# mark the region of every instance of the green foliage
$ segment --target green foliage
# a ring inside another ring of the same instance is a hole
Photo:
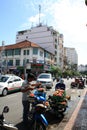
[[[62,75],[62,72],[58,66],[51,66],[51,70],[52,74],[56,77],[58,77]]]

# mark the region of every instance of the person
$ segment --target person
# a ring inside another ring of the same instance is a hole
[[[30,83],[34,80],[36,80],[36,78],[32,73],[28,73],[27,77],[24,81],[21,88],[22,95],[22,99],[23,111],[23,122],[26,126],[28,123],[28,116],[30,105],[29,101],[28,100],[28,96],[31,92],[31,90],[33,90],[36,86],[40,85],[40,83],[34,84]]]
[[[59,81],[55,86],[55,90],[60,89],[65,90],[66,86],[65,87],[64,81],[65,80],[61,79]]]

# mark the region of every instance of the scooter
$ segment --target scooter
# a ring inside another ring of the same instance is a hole
[[[62,90],[59,89],[55,91],[52,96],[49,95],[48,101],[50,105],[50,112],[54,113],[56,116],[61,115],[63,115],[66,110],[68,106],[68,95],[67,98],[64,90]]]
[[[9,107],[7,106],[6,105],[3,109],[2,114],[0,114],[0,130],[18,130],[18,128],[13,125],[14,124],[8,123],[6,122],[4,117],[4,113],[8,113],[9,111]]]
[[[44,114],[47,108],[47,103],[45,97],[44,96],[46,95],[42,95],[42,97],[40,92],[39,94],[40,94],[39,96],[38,94],[36,91],[35,93],[31,93],[28,98],[30,103],[32,104],[32,105],[29,115],[29,119],[31,117],[32,122],[31,127],[32,125],[32,130],[46,130],[47,125],[48,127],[48,122],[45,117]]]
[[[37,104],[35,107],[33,114],[32,122],[31,127],[32,125],[32,130],[46,130],[47,125],[48,127],[48,122],[45,117],[44,115],[45,109],[46,111],[46,106],[43,104]]]

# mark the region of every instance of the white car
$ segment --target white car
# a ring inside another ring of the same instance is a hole
[[[5,96],[6,95],[10,92],[14,91],[18,91],[22,88],[21,87],[24,80],[21,78],[15,75],[5,74],[7,75],[2,75],[0,78],[0,95],[1,95]]]
[[[42,84],[42,86],[46,86],[46,88],[52,88],[53,84],[53,79],[51,74],[49,73],[41,73],[37,78],[37,82],[41,82]]]

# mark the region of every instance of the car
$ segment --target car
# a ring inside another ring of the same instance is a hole
[[[18,76],[10,74],[5,74],[7,75],[1,75],[0,80],[0,95],[6,96],[8,93],[16,91],[20,91],[21,89],[22,84],[24,80]]]
[[[53,85],[53,81],[52,74],[48,73],[41,73],[37,78],[37,82],[39,82],[43,85],[41,86],[44,86],[49,89],[51,89]]]

